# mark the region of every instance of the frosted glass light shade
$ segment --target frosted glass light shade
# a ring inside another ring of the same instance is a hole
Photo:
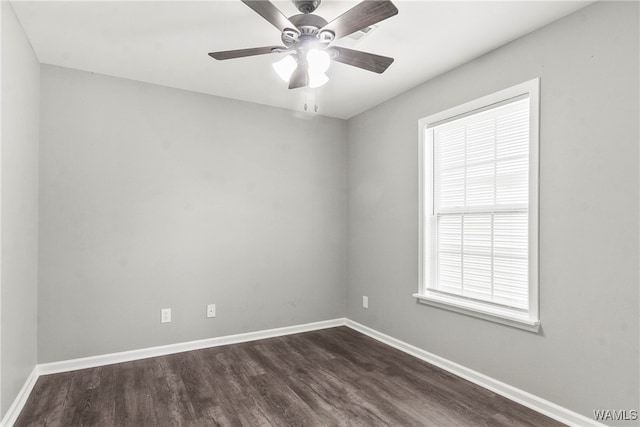
[[[323,50],[312,49],[307,52],[306,57],[309,81],[309,88],[316,88],[328,83],[328,77],[325,73],[329,68],[331,60],[329,54]],[[283,81],[289,82],[292,75],[298,66],[296,58],[292,55],[288,55],[280,60],[272,64],[273,68]]]
[[[280,60],[272,64],[273,67],[276,72],[285,82],[289,82],[291,76],[293,72],[297,67],[297,63],[295,59],[292,55],[288,55]]]
[[[308,65],[309,79],[309,88],[316,88],[321,86],[328,82],[328,77],[325,73],[329,68],[331,61],[329,54],[324,50],[312,49],[308,51],[306,56]]]
[[[324,50],[312,49],[308,51],[306,56],[309,67],[309,72],[325,73],[328,69],[330,65],[331,60],[329,54]]]

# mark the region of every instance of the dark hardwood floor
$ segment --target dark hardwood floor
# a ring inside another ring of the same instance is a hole
[[[40,377],[14,426],[314,426],[560,426],[558,422],[350,329],[340,327],[330,329],[213,348]]]

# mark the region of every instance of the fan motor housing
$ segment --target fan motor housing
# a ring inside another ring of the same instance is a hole
[[[299,28],[304,27],[319,29],[327,25],[327,21],[323,18],[317,15],[309,14],[299,14],[289,17],[289,21]]]
[[[329,31],[318,31],[323,27],[327,25],[327,21],[322,17],[312,14],[299,14],[290,17],[289,19],[291,23],[295,25],[298,31],[289,29],[283,30],[281,38],[286,47],[292,47],[300,42],[304,43],[314,41],[326,44],[334,40],[334,34]]]

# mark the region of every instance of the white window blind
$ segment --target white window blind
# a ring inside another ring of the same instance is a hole
[[[524,97],[428,128],[433,148],[433,202],[431,268],[432,275],[429,286],[432,290],[525,310],[528,306],[528,209],[529,143],[529,98]]]
[[[419,121],[420,143],[420,200],[419,291],[414,295],[422,303],[533,331],[539,331],[538,282],[538,161],[539,79],[534,79],[423,118]]]

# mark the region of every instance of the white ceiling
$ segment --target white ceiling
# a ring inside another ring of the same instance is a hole
[[[289,90],[270,67],[283,54],[273,54],[222,61],[211,59],[207,52],[281,44],[279,31],[240,1],[35,1],[12,0],[12,5],[41,62],[289,109],[302,110],[306,99],[312,107],[317,96],[318,114],[347,119],[440,74],[585,6],[592,1],[418,1],[394,0],[400,14],[379,23],[377,28],[354,45],[345,40],[337,43],[357,49],[395,58],[395,62],[381,75],[334,62],[328,72],[330,82],[316,91],[305,89]],[[324,0],[315,13],[330,21],[359,2]],[[287,17],[298,13],[291,1],[273,1]]]

